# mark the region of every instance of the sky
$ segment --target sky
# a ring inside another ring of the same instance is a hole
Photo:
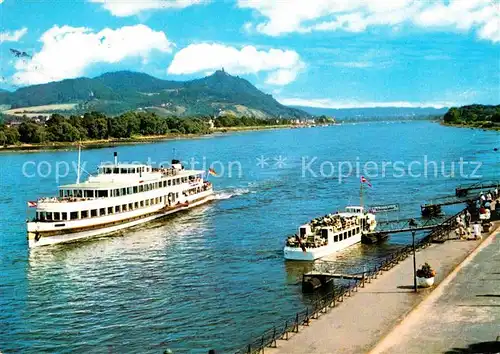
[[[415,107],[425,106],[440,107],[475,103],[500,104],[500,0],[207,0],[0,0],[0,88],[11,90],[24,86],[85,76],[94,77],[108,71],[127,70],[144,72],[162,79],[187,80],[208,75],[221,67],[231,74],[243,77],[284,104],[336,108],[388,106]],[[16,57],[10,49],[26,52],[27,56]]]

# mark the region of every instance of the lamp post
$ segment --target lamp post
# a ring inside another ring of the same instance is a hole
[[[417,288],[416,269],[416,257],[415,242],[415,238],[416,230],[413,228],[417,227],[417,223],[414,218],[409,220],[409,225],[412,230],[411,229],[412,237],[412,243],[413,263],[413,274],[414,288],[414,292],[417,292]]]

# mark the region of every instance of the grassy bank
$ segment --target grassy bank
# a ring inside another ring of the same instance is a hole
[[[178,139],[189,139],[241,131],[250,131],[276,129],[291,128],[293,125],[267,125],[265,126],[250,126],[232,127],[216,128],[207,134],[192,134],[170,133],[162,135],[151,135],[145,136],[139,135],[128,138],[116,138],[93,140],[85,140],[80,142],[85,149],[112,147],[118,145],[142,144]],[[21,152],[74,149],[78,148],[79,142],[48,142],[50,143],[28,144],[19,144],[0,147],[0,152]]]

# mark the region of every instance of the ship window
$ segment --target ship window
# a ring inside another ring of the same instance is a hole
[[[128,210],[133,210],[133,203],[129,203],[128,206]]]
[[[96,217],[97,215],[97,209],[92,209],[91,212],[91,217]]]
[[[113,170],[113,174],[119,174],[119,168],[114,168]]]
[[[109,214],[113,214],[113,207],[109,207],[108,206],[107,211],[108,216]]]
[[[159,203],[159,199],[157,196],[155,199],[155,204],[158,204]]]
[[[135,186],[133,188],[133,193],[137,193],[138,192],[138,188],[139,187]]]
[[[111,174],[112,173],[112,169],[110,168],[106,168],[105,170],[105,174]]]
[[[120,206],[118,205],[116,206],[115,207],[115,213],[119,213],[120,211]]]
[[[130,194],[134,193],[133,192],[133,188],[132,187],[128,187],[127,193]]]
[[[139,188],[139,192],[143,192],[144,189],[142,184],[141,186],[140,184]]]
[[[168,187],[169,186],[171,186],[171,182],[173,181],[169,180],[167,182]]]
[[[63,191],[64,190],[60,190],[59,193],[59,197],[63,198],[62,197],[64,196]]]
[[[144,207],[144,201],[140,201],[140,207]]]
[[[123,204],[121,209],[123,210],[121,211],[127,211],[128,209],[127,208],[127,204]]]
[[[122,196],[126,195],[126,188],[121,188],[121,194]]]
[[[179,193],[177,191],[176,196],[176,198],[179,198]]]
[[[67,212],[63,212],[61,213],[62,217],[62,220],[67,220]]]
[[[155,203],[154,202],[154,198],[151,198],[150,201],[150,205],[154,205]]]
[[[74,220],[78,219],[78,212],[70,212],[70,220]]]
[[[127,174],[127,169],[125,168],[121,168],[121,169],[120,173],[123,174]]]
[[[359,232],[359,228],[358,226],[355,230],[355,234],[358,234]]]
[[[82,219],[87,218],[88,218],[88,210],[84,210],[82,211],[81,212],[81,217]]]
[[[159,198],[160,204],[163,200],[163,197],[161,197]]]
[[[177,178],[176,180],[176,184],[180,184],[180,178]]]
[[[343,239],[343,235],[341,234],[339,234],[339,241],[342,241]]]
[[[167,185],[167,181],[163,181],[163,187],[166,187]]]
[[[146,207],[147,206],[151,205],[149,204],[149,200],[146,200],[145,203]]]
[[[99,215],[101,216],[105,216],[106,214],[106,209],[104,208],[100,208],[99,211]]]
[[[84,190],[84,196],[85,198],[89,198],[94,197],[94,191],[92,190]]]
[[[139,208],[139,203],[137,202],[135,202],[134,206],[136,209]]]
[[[54,212],[53,215],[53,220],[55,221],[59,221],[60,219],[60,213],[58,212]]]
[[[97,196],[97,197],[101,198],[105,198],[108,197],[108,190],[98,190],[97,192],[96,190]]]
[[[338,236],[339,235],[335,235],[334,238],[334,242],[338,242],[339,241]]]
[[[350,229],[348,232],[348,237],[350,238],[352,236],[351,231]]]

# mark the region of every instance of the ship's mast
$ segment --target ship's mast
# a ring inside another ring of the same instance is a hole
[[[78,154],[77,171],[77,175],[76,182],[77,184],[80,183],[80,174],[81,166],[80,168],[81,162],[81,141],[78,145]]]
[[[360,183],[360,206],[363,207],[363,183]]]

